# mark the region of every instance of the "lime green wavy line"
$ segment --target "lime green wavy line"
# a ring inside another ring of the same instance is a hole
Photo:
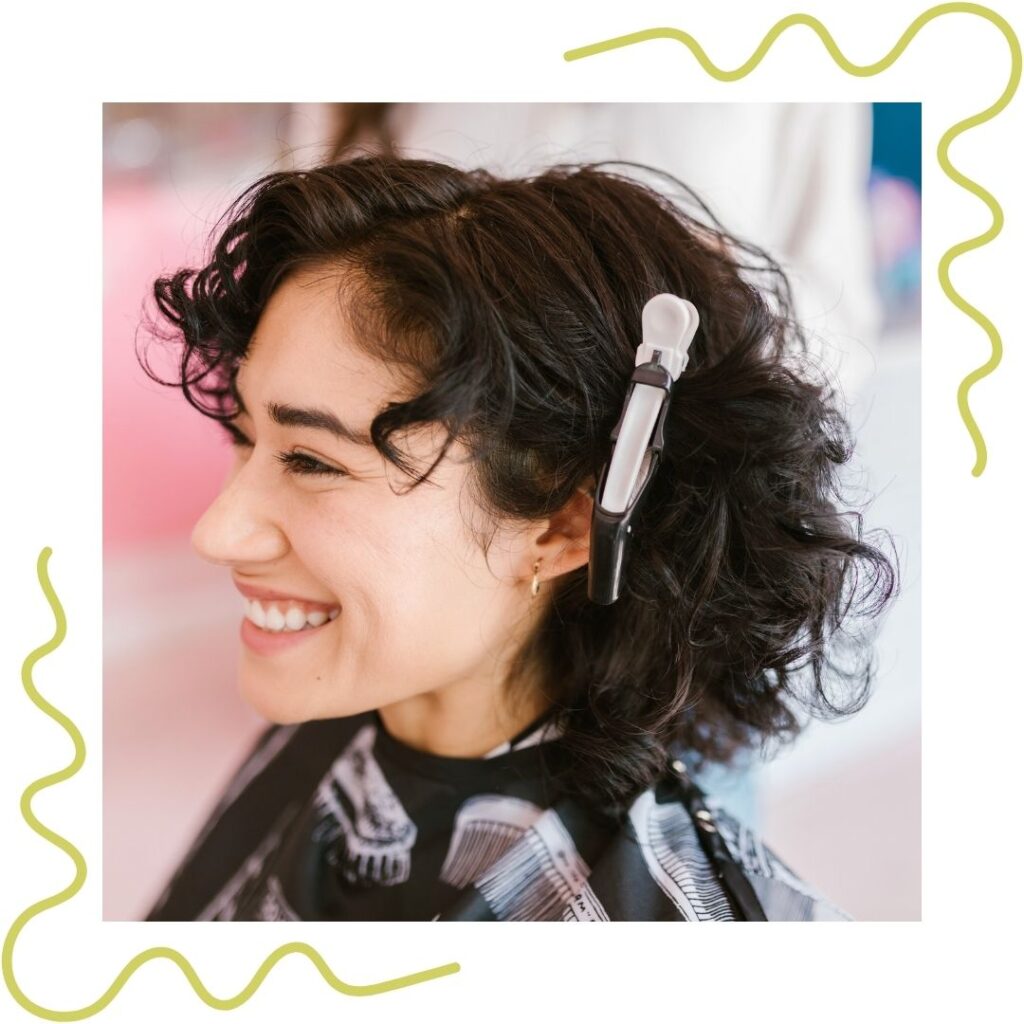
[[[336,976],[315,948],[303,942],[291,942],[278,947],[261,964],[248,984],[237,994],[228,998],[217,998],[207,989],[186,957],[171,947],[152,947],[141,952],[128,962],[100,998],[80,1009],[58,1011],[43,1007],[26,996],[16,981],[12,965],[15,942],[23,928],[34,916],[70,900],[83,887],[87,870],[85,859],[72,844],[39,822],[32,810],[32,800],[38,792],[71,778],[80,770],[85,758],[85,745],[80,732],[71,720],[39,694],[32,680],[32,669],[35,663],[58,647],[66,635],[65,613],[48,578],[47,567],[52,548],[46,547],[41,551],[37,563],[38,580],[56,619],[56,630],[52,638],[29,654],[22,666],[22,682],[31,702],[65,729],[74,744],[75,756],[66,768],[37,780],[26,788],[20,802],[22,816],[33,831],[65,852],[76,865],[75,879],[64,890],[32,905],[20,914],[11,926],[4,942],[2,963],[4,979],[15,1000],[28,1012],[50,1021],[77,1021],[96,1014],[109,1005],[136,970],[150,960],[168,959],[177,964],[200,999],[214,1009],[228,1010],[238,1008],[254,994],[276,963],[292,953],[305,955],[315,966],[328,985],[343,995],[368,996],[409,986],[458,972],[461,966],[455,962],[372,984],[354,985],[345,982]]]
[[[973,14],[998,27],[1007,41],[1011,56],[1011,72],[1005,89],[993,104],[976,114],[958,122],[943,134],[937,148],[938,164],[951,180],[983,201],[991,213],[992,223],[984,233],[950,247],[938,264],[938,277],[942,290],[953,305],[983,328],[989,339],[991,351],[986,362],[969,373],[958,386],[957,399],[959,413],[975,446],[976,458],[972,473],[976,478],[984,471],[987,461],[987,449],[968,402],[970,388],[996,369],[1002,359],[1002,341],[999,333],[991,321],[959,294],[950,282],[949,269],[954,259],[993,240],[1001,232],[1004,221],[1002,209],[990,193],[957,170],[949,160],[948,151],[951,142],[962,133],[993,118],[1007,106],[1017,89],[1021,75],[1021,48],[1016,34],[1005,19],[987,7],[970,3],[947,3],[931,7],[915,18],[890,51],[874,64],[857,65],[846,58],[825,26],[815,17],[805,14],[793,14],[778,21],[767,33],[748,60],[731,71],[716,66],[691,34],[672,28],[654,28],[625,35],[566,51],[563,59],[570,61],[653,39],[673,39],[687,47],[705,72],[719,81],[730,82],[743,78],[756,68],[781,34],[797,24],[808,27],[817,35],[833,60],[844,72],[859,77],[870,77],[887,69],[900,57],[911,41],[926,24],[947,14]]]

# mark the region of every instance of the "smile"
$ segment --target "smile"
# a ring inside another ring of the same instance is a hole
[[[337,606],[326,612],[322,609],[305,609],[300,605],[296,607],[286,607],[294,602],[269,602],[247,601],[244,615],[241,620],[240,637],[243,644],[254,654],[265,657],[273,656],[294,647],[313,642],[314,637],[324,635],[334,630],[333,624],[342,610]],[[259,625],[257,620],[262,620],[264,625]]]
[[[315,607],[296,601],[263,601],[246,599],[243,601],[245,618],[261,630],[270,633],[293,633],[317,628],[335,619],[340,612],[340,607],[326,609],[322,606]]]

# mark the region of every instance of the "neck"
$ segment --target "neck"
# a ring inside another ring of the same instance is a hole
[[[513,709],[502,698],[501,686],[482,686],[479,679],[462,681],[379,708],[380,717],[389,734],[412,748],[440,756],[459,757],[479,757],[516,735],[550,707],[551,703],[536,686],[532,686],[525,697]]]

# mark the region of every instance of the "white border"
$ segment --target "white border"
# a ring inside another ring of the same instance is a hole
[[[69,616],[68,640],[36,670],[36,683],[83,729],[90,757],[80,776],[35,802],[42,819],[75,841],[95,870],[79,898],[28,926],[14,958],[19,981],[32,996],[53,1007],[81,1006],[97,997],[131,955],[152,943],[179,946],[219,995],[237,991],[273,945],[297,937],[311,939],[344,978],[365,982],[458,959],[462,974],[371,999],[348,1000],[327,988],[310,964],[293,956],[279,966],[237,1019],[271,1021],[296,1012],[406,1021],[410,1013],[514,1020],[548,1006],[607,1021],[646,1012],[861,1021],[872,1012],[887,1020],[948,1011],[1001,1019],[1017,999],[1015,942],[1000,942],[995,928],[1019,914],[1016,747],[1023,710],[1020,669],[1010,645],[1018,634],[1017,479],[1020,457],[1018,265],[1024,214],[1019,183],[1022,99],[953,146],[953,160],[997,195],[1007,219],[995,244],[956,263],[953,280],[1000,327],[1008,349],[999,372],[973,389],[973,406],[989,445],[989,468],[980,480],[970,477],[974,454],[953,404],[958,380],[988,355],[984,335],[940,296],[933,269],[943,249],[988,225],[984,207],[940,175],[931,156],[942,129],[991,102],[1007,80],[1006,44],[993,28],[961,14],[926,28],[902,63],[876,79],[851,79],[836,69],[805,30],[791,33],[752,78],[726,87],[710,81],[675,43],[656,42],[570,65],[560,60],[562,50],[646,26],[671,25],[690,30],[722,64],[739,64],[774,20],[799,8],[820,15],[853,60],[875,61],[924,7],[901,0],[856,5],[767,3],[564,5],[545,3],[345,7],[306,2],[207,5],[186,0],[167,6],[118,3],[17,8],[6,15],[2,274],[9,527],[4,579],[4,769],[0,796],[7,832],[3,921],[71,879],[68,860],[26,830],[15,809],[25,784],[71,759],[68,740],[26,702],[18,683],[23,657],[53,628],[50,613],[33,586],[39,549],[52,545],[51,576]],[[101,615],[100,516],[100,115],[102,101],[321,99],[924,100],[924,177],[925,921],[922,925],[776,926],[770,938],[751,928],[683,930],[641,923],[571,933],[545,926],[309,925],[305,926],[98,924]],[[145,966],[100,1019],[196,1019],[206,1013],[175,967],[164,963]],[[31,1019],[4,995],[8,1019]]]

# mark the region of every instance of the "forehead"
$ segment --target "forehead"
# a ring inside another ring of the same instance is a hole
[[[264,401],[327,406],[345,414],[347,420],[366,424],[381,407],[400,397],[402,380],[383,362],[361,349],[345,313],[352,283],[345,270],[302,269],[294,272],[275,289],[259,320],[239,368],[236,383],[251,414]]]

